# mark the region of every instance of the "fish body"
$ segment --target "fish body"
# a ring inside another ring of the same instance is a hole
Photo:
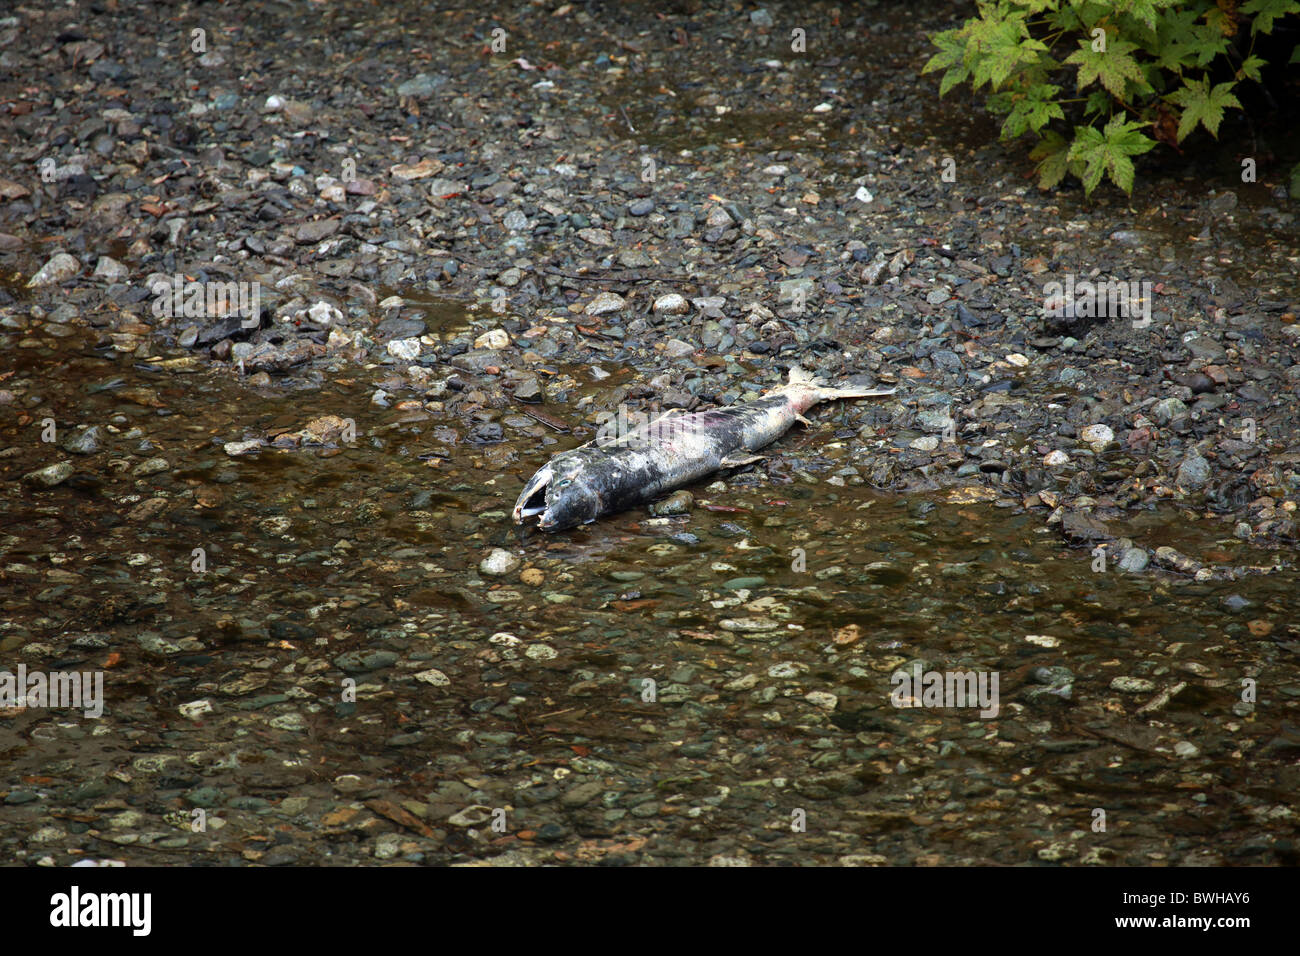
[[[692,414],[672,412],[616,437],[598,439],[556,456],[529,479],[512,512],[516,524],[537,515],[539,529],[553,531],[573,527],[647,502],[722,469],[749,464],[764,457],[754,453],[783,435],[797,420],[807,423],[803,413],[819,402],[840,399],[885,396],[896,391],[829,387],[794,367],[788,384],[775,389],[755,401]]]

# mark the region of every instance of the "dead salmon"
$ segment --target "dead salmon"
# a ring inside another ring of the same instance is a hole
[[[809,424],[803,413],[817,403],[840,399],[877,397],[893,394],[895,389],[832,388],[797,367],[790,370],[789,383],[772,390],[755,401],[697,413],[674,411],[614,437],[599,437],[572,450],[559,454],[535,473],[526,484],[512,511],[516,524],[535,516],[541,530],[557,531],[593,521],[602,516],[627,510],[723,469],[742,466],[764,458],[753,453],[781,437],[797,420]]]

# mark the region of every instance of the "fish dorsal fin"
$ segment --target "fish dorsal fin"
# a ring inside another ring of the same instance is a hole
[[[803,369],[800,365],[795,365],[790,368],[789,373],[788,386],[803,385],[813,387],[824,385],[824,380]]]

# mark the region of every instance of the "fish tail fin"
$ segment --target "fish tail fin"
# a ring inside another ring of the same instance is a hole
[[[880,389],[869,389],[854,387],[837,388],[833,387],[821,388],[822,400],[881,397],[894,394],[897,390],[896,388]]]

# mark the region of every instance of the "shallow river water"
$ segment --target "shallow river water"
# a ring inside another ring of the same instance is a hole
[[[10,486],[0,513],[0,568],[6,597],[0,642],[5,668],[103,674],[103,716],[39,707],[0,710],[0,834],[15,859],[312,863],[357,860],[699,862],[1292,862],[1300,700],[1293,571],[1205,583],[1155,570],[1127,576],[1064,541],[1043,517],[983,487],[904,496],[835,475],[856,457],[861,439],[826,406],[780,441],[767,471],[699,485],[691,514],[653,520],[643,508],[554,537],[514,528],[508,514],[523,481],[552,453],[585,439],[505,410],[505,440],[476,446],[433,409],[372,403],[382,367],[303,377],[287,399],[174,352],[143,363],[70,336],[33,333],[11,351],[24,406],[0,434]],[[1220,521],[1149,511],[1118,529],[1150,547],[1168,544],[1221,566],[1275,565],[1278,555],[1253,550]],[[353,420],[356,439],[278,448],[273,441],[329,414]],[[927,697],[924,675],[962,672],[991,697],[979,702]],[[75,474],[53,489],[20,485],[16,477],[58,461],[73,461]],[[86,426],[100,426],[102,451],[70,456],[58,444]],[[479,564],[497,547],[515,556],[506,575],[483,574]],[[574,398],[609,383],[573,368]],[[257,454],[233,457],[225,443],[271,437]],[[35,441],[43,418],[55,420],[54,443]]]

